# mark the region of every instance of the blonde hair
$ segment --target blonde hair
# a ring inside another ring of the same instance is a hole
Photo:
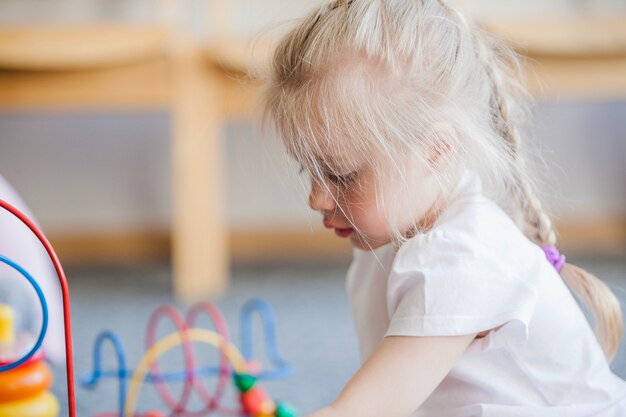
[[[313,10],[282,38],[274,53],[271,69],[263,94],[266,119],[275,125],[288,152],[320,183],[325,184],[325,177],[336,168],[318,159],[329,152],[342,155],[351,162],[368,164],[377,174],[377,203],[388,218],[390,229],[398,242],[405,239],[401,228],[407,207],[412,207],[415,199],[411,179],[416,171],[427,170],[448,194],[459,176],[459,167],[466,167],[479,173],[492,197],[507,211],[527,237],[542,247],[556,245],[556,236],[552,224],[535,193],[524,165],[519,127],[524,115],[525,90],[521,82],[519,60],[511,50],[469,24],[464,17],[440,0],[345,0],[331,2]],[[619,302],[607,286],[594,276],[567,263],[560,273],[568,285],[590,308],[596,319],[596,335],[608,359],[614,358],[622,331],[622,318]],[[440,166],[428,162],[433,153],[444,153],[447,164]],[[443,135],[436,127],[444,124],[454,129],[455,135]]]

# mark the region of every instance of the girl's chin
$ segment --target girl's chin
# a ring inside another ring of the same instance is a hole
[[[374,250],[387,244],[391,242],[391,240],[385,241],[377,240],[375,241],[366,239],[362,236],[354,232],[349,238],[350,243],[353,248],[361,249],[365,251]]]

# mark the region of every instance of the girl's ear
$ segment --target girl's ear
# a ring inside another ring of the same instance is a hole
[[[426,134],[430,145],[428,152],[428,162],[431,168],[441,168],[449,162],[456,149],[458,141],[458,135],[455,129],[449,123],[443,122],[438,122],[430,127]]]

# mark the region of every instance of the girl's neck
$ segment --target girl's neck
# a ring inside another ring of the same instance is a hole
[[[421,218],[417,221],[415,225],[411,226],[405,235],[406,238],[409,239],[420,233],[425,233],[431,230],[436,225],[437,221],[441,215],[448,207],[449,203],[449,199],[454,192],[449,192],[444,189],[442,189],[432,205]],[[453,189],[457,188],[462,176],[461,172],[457,172],[453,175],[455,179],[453,183],[456,184]]]

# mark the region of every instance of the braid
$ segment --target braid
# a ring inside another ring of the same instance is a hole
[[[513,161],[508,187],[515,198],[524,220],[526,233],[538,246],[547,247],[556,246],[556,235],[552,223],[524,175],[525,163],[520,153],[521,139],[514,114],[516,101],[510,92],[514,84],[510,77],[505,77],[498,55],[499,49],[492,49],[481,39],[475,36],[475,43],[478,49],[478,56],[482,63],[492,91],[490,102],[493,126],[496,131],[506,142]],[[619,301],[608,287],[596,277],[580,268],[566,263],[559,273],[572,291],[581,298],[590,309],[596,321],[595,335],[609,360],[615,356],[622,334],[622,315]]]
[[[492,127],[505,142],[513,163],[510,167],[510,177],[505,183],[506,188],[515,199],[514,211],[517,215],[522,217],[524,233],[540,246],[553,246],[556,242],[556,236],[552,223],[525,177],[525,163],[520,151],[521,145],[521,135],[519,131],[516,111],[519,106],[514,93],[522,94],[523,88],[515,81],[514,77],[506,76],[505,69],[513,69],[520,73],[515,57],[505,48],[494,44],[488,37],[471,28],[462,15],[446,4],[444,0],[435,0],[441,9],[471,33],[476,50],[476,57],[484,70],[491,92],[489,106],[491,110]],[[507,63],[503,62],[503,57],[510,58]]]
[[[331,8],[334,9],[346,5],[344,6],[348,6],[355,0],[336,0],[333,5],[331,2]]]
[[[508,187],[515,198],[524,221],[526,234],[536,243],[541,246],[554,246],[557,241],[552,222],[525,177],[525,161],[520,151],[521,147],[521,136],[515,114],[515,107],[517,103],[511,92],[519,88],[510,77],[505,76],[498,54],[498,50],[490,49],[484,41],[475,36],[475,43],[479,49],[478,56],[482,63],[492,91],[490,105],[492,112],[492,120],[495,131],[506,141],[513,163],[511,175]]]

